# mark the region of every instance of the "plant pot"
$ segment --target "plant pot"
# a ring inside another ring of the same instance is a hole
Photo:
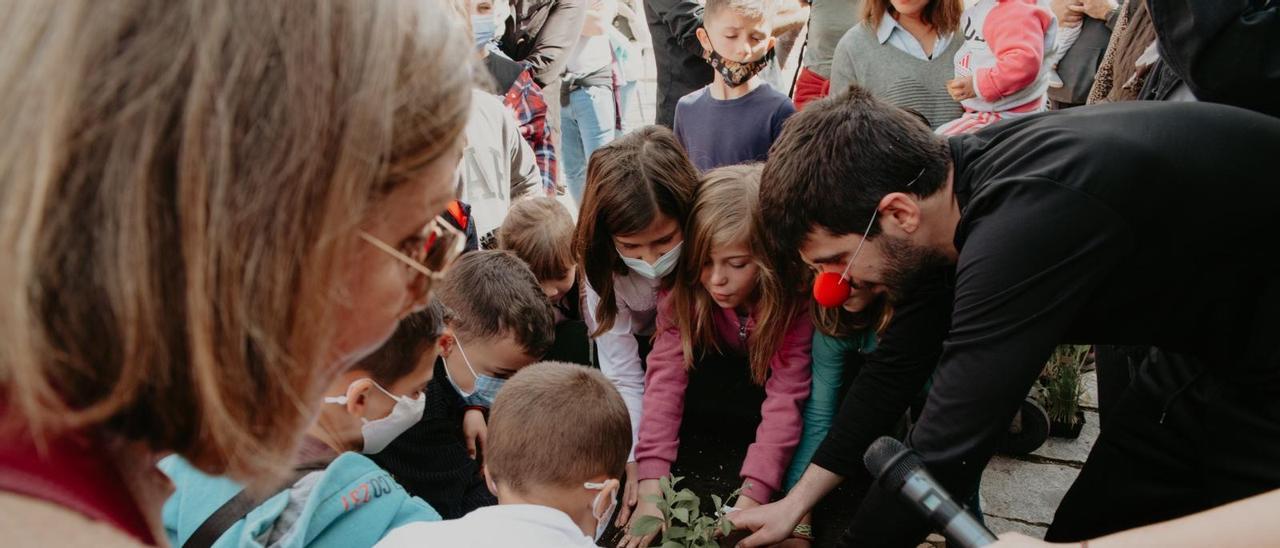
[[[1069,424],[1065,422],[1051,421],[1050,425],[1049,436],[1070,439],[1075,439],[1079,437],[1085,423],[1085,413],[1081,410],[1076,410],[1076,421],[1074,425]]]

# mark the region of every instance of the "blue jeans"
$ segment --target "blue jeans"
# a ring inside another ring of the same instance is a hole
[[[619,100],[619,106],[621,110],[620,117],[622,121],[622,126],[617,132],[618,138],[632,129],[628,123],[628,117],[631,112],[633,106],[638,106],[637,98],[638,100],[638,80],[632,80],[621,85],[618,90]]]
[[[615,138],[615,108],[612,91],[608,86],[588,86],[571,91],[569,98],[569,105],[562,108],[561,116],[562,128],[562,159],[567,186],[575,202],[581,203],[585,187],[585,177],[588,161],[593,151]]]

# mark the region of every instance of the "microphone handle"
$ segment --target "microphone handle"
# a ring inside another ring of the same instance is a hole
[[[977,520],[949,497],[925,470],[919,469],[911,473],[901,490],[903,495],[926,511],[930,521],[942,530],[945,536],[961,548],[980,548],[996,541],[996,537]]]

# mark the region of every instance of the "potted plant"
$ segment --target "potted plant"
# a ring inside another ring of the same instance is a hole
[[[662,494],[649,497],[662,513],[662,517],[640,516],[632,526],[631,531],[632,536],[642,536],[654,533],[661,529],[661,548],[710,548],[720,546],[720,539],[729,536],[732,531],[732,525],[725,517],[725,500],[733,499],[740,493],[741,487],[722,500],[719,496],[711,495],[714,511],[709,515],[703,514],[700,497],[688,489],[675,489],[683,477],[668,476],[658,479]]]
[[[1084,424],[1084,414],[1079,405],[1079,400],[1083,391],[1081,381],[1083,368],[1089,357],[1090,345],[1064,345],[1056,348],[1049,361],[1040,382],[1042,398],[1050,419],[1050,436],[1074,439],[1079,436]]]

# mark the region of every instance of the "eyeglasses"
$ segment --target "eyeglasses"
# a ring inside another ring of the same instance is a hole
[[[405,264],[409,268],[422,275],[426,282],[419,288],[421,297],[425,298],[430,284],[440,280],[449,266],[464,250],[466,242],[465,235],[441,217],[436,217],[424,227],[422,231],[408,242],[405,250],[400,250],[363,230],[359,234],[363,240]]]
[[[868,238],[868,234],[878,215],[878,207],[873,212],[867,225],[862,234],[862,238],[842,272],[838,275],[832,272],[821,272],[815,278],[812,292],[815,299],[822,307],[832,308],[842,305],[848,298],[852,289],[856,287],[846,278],[852,266],[862,250]],[[923,174],[926,168],[922,168],[918,173],[905,187],[911,187]]]

